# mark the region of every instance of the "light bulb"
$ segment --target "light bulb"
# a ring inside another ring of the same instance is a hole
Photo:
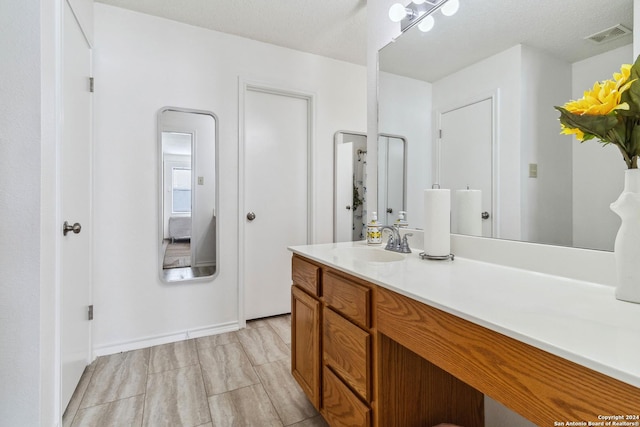
[[[423,32],[427,32],[434,28],[435,21],[433,17],[434,16],[428,15],[430,16],[425,17],[418,25],[419,30]]]
[[[460,5],[458,0],[449,0],[442,6],[441,10],[442,14],[446,16],[451,16],[455,14],[458,10]]]
[[[389,10],[389,18],[394,22],[399,22],[406,17],[407,14],[405,6],[399,3],[395,3],[397,4],[392,5]]]

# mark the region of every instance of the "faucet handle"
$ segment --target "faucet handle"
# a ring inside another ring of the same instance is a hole
[[[394,250],[395,246],[394,236],[392,232],[389,236],[389,238],[385,247],[386,250]]]
[[[411,253],[411,250],[409,246],[408,239],[409,236],[413,236],[413,233],[405,233],[402,239],[401,248],[401,252],[404,253]]]

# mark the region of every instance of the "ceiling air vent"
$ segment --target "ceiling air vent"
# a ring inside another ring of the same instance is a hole
[[[599,44],[612,41],[619,38],[632,33],[632,31],[624,26],[620,24],[612,27],[591,35],[585,38],[585,39],[597,44]]]

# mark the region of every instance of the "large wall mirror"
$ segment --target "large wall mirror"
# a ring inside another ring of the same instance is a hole
[[[599,0],[491,0],[482,2],[461,0],[458,13],[448,18],[438,11],[433,13],[435,26],[427,33],[414,26],[379,51],[379,133],[403,134],[411,141],[425,141],[427,154],[422,167],[428,169],[429,181],[424,188],[437,184],[452,191],[470,189],[479,191],[482,196],[482,209],[476,214],[483,217],[482,236],[611,251],[620,220],[608,207],[622,191],[624,163],[615,146],[603,147],[593,140],[580,145],[572,136],[560,135],[558,113],[553,107],[577,98],[596,81],[607,79],[625,63],[633,63],[632,31],[633,23],[633,0],[614,0],[604,4]],[[407,179],[412,180],[422,172],[415,168],[407,170]],[[408,198],[421,198],[423,194],[407,194]]]
[[[178,282],[211,279],[218,271],[218,229],[217,118],[213,113],[172,107],[165,107],[158,112],[159,170],[159,267],[161,280],[168,282]]]

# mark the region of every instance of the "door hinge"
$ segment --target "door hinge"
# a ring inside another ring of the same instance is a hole
[[[93,320],[94,314],[94,309],[93,311],[94,306],[93,305],[89,305],[88,308],[88,320]]]
[[[442,129],[439,129],[439,138],[442,139],[442,133],[443,135]]]
[[[93,93],[94,91],[94,77],[89,77],[89,92]]]

